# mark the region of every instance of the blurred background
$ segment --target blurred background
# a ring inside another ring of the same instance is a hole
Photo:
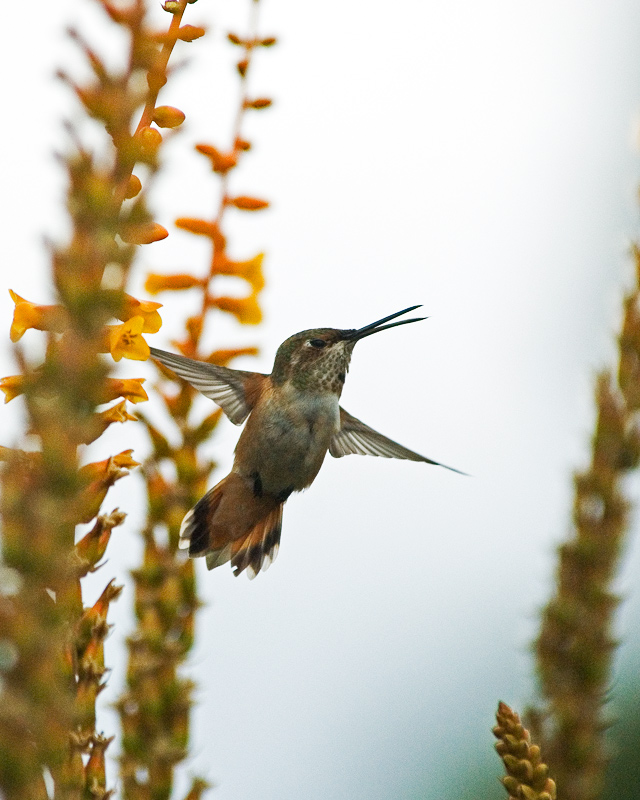
[[[220,315],[212,341],[222,347],[258,344],[262,354],[234,366],[269,372],[278,343],[298,330],[316,326],[357,327],[418,302],[430,320],[364,340],[356,349],[342,403],[353,415],[411,448],[472,474],[466,477],[425,465],[358,457],[327,460],[311,491],[287,502],[280,557],[269,572],[250,582],[224,567],[208,574],[201,563],[199,640],[188,670],[198,685],[190,769],[215,783],[217,800],[256,797],[266,800],[376,800],[500,796],[500,767],[490,731],[498,698],[521,710],[536,695],[529,644],[552,585],[555,546],[570,530],[571,472],[584,465],[593,417],[592,388],[595,371],[612,361],[622,293],[631,276],[630,243],[637,233],[640,6],[630,0],[568,0],[564,3],[454,0],[446,4],[399,0],[390,7],[331,0],[317,7],[286,0],[261,0],[260,34],[278,36],[278,47],[257,53],[250,81],[252,95],[273,97],[273,108],[246,120],[254,148],[233,178],[233,192],[268,198],[272,207],[259,215],[229,214],[230,252],[239,260],[266,251],[265,324],[252,330]],[[52,153],[67,148],[61,120],[79,118],[71,93],[53,78],[57,68],[84,75],[82,61],[63,31],[72,23],[117,64],[119,43],[93,3],[84,0],[60,0],[16,15],[0,57],[3,74],[3,260],[0,314],[8,332],[13,308],[7,288],[37,303],[52,301],[43,236],[64,240],[63,175]],[[237,93],[228,30],[246,31],[250,0],[201,0],[187,11],[186,22],[210,26],[207,37],[177,50],[187,62],[159,98],[184,110],[188,121],[163,151],[167,169],[152,189],[155,219],[171,231],[168,240],[140,250],[133,293],[141,298],[145,271],[206,271],[207,243],[173,228],[177,216],[211,216],[216,208],[217,183],[193,143],[227,144]],[[611,798],[637,797],[640,633],[640,546],[632,534],[620,576],[619,650],[613,685]],[[130,515],[111,541],[108,566],[87,583],[87,602],[93,602],[111,573],[127,585],[110,618],[116,625],[106,651],[114,673],[103,697],[105,734],[117,732],[118,720],[109,708],[122,686],[132,598],[127,575],[140,553],[136,530],[144,515],[135,478],[113,488],[104,507],[122,506]],[[89,461],[130,447],[142,456],[145,438],[129,423],[88,451]],[[169,349],[190,296],[162,295],[164,325],[151,344]],[[225,419],[209,445],[222,477],[230,467],[238,430]],[[2,409],[2,445],[16,442],[21,399]],[[121,362],[119,375],[154,378],[152,364]],[[15,372],[7,334],[0,355],[0,374]],[[32,331],[23,340],[27,350],[41,345]]]

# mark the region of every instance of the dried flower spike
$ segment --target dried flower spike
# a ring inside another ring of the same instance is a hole
[[[498,724],[492,730],[498,741],[495,746],[504,763],[507,773],[502,782],[509,795],[509,800],[556,800],[556,784],[548,775],[549,769],[542,761],[539,747],[531,743],[529,732],[522,725],[518,714],[501,701],[496,715]]]

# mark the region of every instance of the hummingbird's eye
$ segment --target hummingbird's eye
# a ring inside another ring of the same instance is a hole
[[[320,349],[324,348],[327,344],[328,343],[324,340],[320,339],[312,339],[307,343],[313,347],[319,349]]]

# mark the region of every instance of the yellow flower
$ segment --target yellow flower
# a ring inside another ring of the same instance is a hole
[[[241,324],[249,324],[253,325],[261,323],[262,318],[262,313],[257,300],[257,292],[253,292],[252,294],[244,298],[220,297],[211,299],[210,303],[223,311],[233,314]]]
[[[135,421],[137,418],[129,413],[126,408],[126,400],[122,400],[122,401],[98,414],[102,422],[108,425],[115,422]]]
[[[125,293],[124,300],[123,316],[119,318],[123,321],[129,320],[133,317],[140,316],[144,319],[144,324],[142,330],[143,333],[155,333],[159,331],[162,324],[162,320],[157,310],[162,307],[162,304],[151,301],[141,301]]]
[[[105,403],[120,397],[126,398],[133,403],[136,403],[148,400],[146,392],[141,384],[147,379],[124,379],[108,378],[105,382],[103,393],[100,400]]]
[[[11,376],[0,379],[0,389],[5,395],[5,403],[7,403],[24,392],[24,375],[15,375],[15,376]]]
[[[15,304],[14,314],[10,332],[11,342],[17,342],[27,330],[31,328],[43,331],[63,332],[68,326],[68,320],[67,313],[64,307],[60,305],[38,305],[24,299],[11,290],[8,290]]]
[[[134,360],[147,360],[150,354],[149,346],[141,335],[144,327],[144,318],[138,315],[119,325],[106,326],[106,343],[105,351],[109,351],[115,361],[120,361],[122,357]]]

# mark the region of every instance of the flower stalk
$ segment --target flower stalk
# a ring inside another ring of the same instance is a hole
[[[538,672],[544,705],[530,713],[537,731],[565,800],[597,800],[601,797],[608,754],[605,735],[609,722],[605,706],[612,673],[612,662],[616,643],[613,633],[614,616],[619,600],[612,587],[628,527],[629,504],[624,493],[624,479],[640,462],[640,432],[637,419],[640,402],[640,252],[636,246],[633,252],[636,266],[635,285],[623,300],[624,317],[619,341],[619,361],[616,379],[606,371],[598,376],[596,387],[597,414],[589,468],[574,475],[573,536],[560,547],[555,594],[543,611],[541,629],[535,644]]]
[[[51,273],[56,302],[43,306],[11,292],[16,306],[9,336],[15,343],[34,329],[46,338],[46,353],[41,363],[29,363],[17,348],[19,374],[0,380],[6,402],[21,395],[26,409],[27,431],[38,447],[30,452],[3,445],[1,451],[2,572],[4,583],[0,588],[0,626],[5,657],[1,660],[2,702],[0,706],[0,794],[8,800],[45,797],[104,800],[113,793],[107,788],[105,754],[111,740],[97,729],[96,702],[107,677],[104,650],[110,605],[122,590],[110,579],[97,601],[84,606],[81,579],[99,568],[114,529],[124,522],[124,512],[99,513],[110,487],[137,466],[129,450],[95,463],[82,465],[80,445],[97,440],[113,422],[131,420],[125,402],[146,400],[141,380],[112,378],[109,363],[100,354],[141,359],[149,353],[141,333],[159,330],[158,304],[137,300],[124,292],[137,244],[160,240],[167,232],[150,218],[140,180],[131,171],[141,161],[150,176],[155,172],[162,135],[150,125],[171,49],[182,36],[179,25],[187,0],[181,0],[162,45],[146,24],[144,0],[133,0],[127,5],[98,0],[107,16],[127,34],[128,46],[123,70],[110,69],[75,30],[70,33],[91,67],[92,77],[82,86],[59,74],[73,89],[85,113],[104,125],[112,140],[104,150],[92,151],[83,146],[76,132],[68,126],[72,147],[62,162],[67,172],[67,207],[71,223],[69,242],[51,247]],[[84,522],[93,524],[76,545],[76,527]],[[134,134],[136,109],[142,102],[145,110]],[[163,112],[166,120],[177,124],[179,114]],[[102,403],[120,399],[111,409],[97,410]],[[121,319],[122,325],[108,325],[111,319]]]
[[[143,563],[134,571],[136,628],[127,643],[129,654],[126,689],[117,704],[123,732],[121,766],[123,793],[126,800],[166,800],[171,796],[175,770],[186,755],[193,684],[181,671],[193,643],[196,610],[201,606],[197,595],[194,562],[177,553],[180,527],[183,517],[207,490],[215,464],[201,452],[222,416],[218,407],[199,418],[193,412],[194,390],[160,365],[161,382],[156,388],[171,422],[167,429],[151,421],[144,412],[137,415],[149,434],[151,453],[142,466],[148,502],[148,516],[142,533],[144,544]],[[246,68],[240,74],[239,110],[231,149],[225,151],[224,170],[213,168],[221,182],[221,196],[215,220],[183,218],[176,221],[177,228],[209,238],[213,247],[208,274],[204,279],[184,271],[173,275],[148,274],[145,289],[151,294],[176,291],[193,291],[199,309],[185,321],[184,338],[172,344],[187,355],[214,363],[227,363],[237,356],[258,353],[256,348],[210,350],[202,346],[212,311],[231,313],[242,324],[256,324],[263,318],[258,299],[265,282],[262,273],[263,253],[245,260],[233,260],[227,253],[227,240],[223,232],[223,216],[232,205],[227,202],[227,177],[249,145],[241,139],[240,127],[246,108]],[[218,275],[237,276],[249,286],[249,294],[241,298],[221,297],[214,290]],[[198,800],[208,786],[203,780],[195,779],[186,800]],[[256,25],[257,0],[252,1],[252,26]],[[198,145],[198,151],[209,148],[218,152],[213,146]],[[170,112],[163,112],[163,120],[173,119]]]

